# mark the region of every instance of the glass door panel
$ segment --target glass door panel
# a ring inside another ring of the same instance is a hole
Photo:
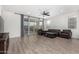
[[[23,22],[24,28],[23,26],[24,30],[24,35],[28,35],[28,32],[29,28],[28,30],[29,24],[29,18],[26,16],[24,16],[24,21]]]
[[[31,17],[30,16],[29,26],[30,30],[29,28],[30,35],[31,33],[32,35],[36,34],[36,24],[37,26],[36,21],[38,19]]]
[[[24,34],[25,35],[32,35],[36,34],[38,29],[42,29],[42,22],[43,24],[42,20],[38,19],[39,18],[29,17],[31,16],[27,17],[29,16],[24,16],[23,22]]]

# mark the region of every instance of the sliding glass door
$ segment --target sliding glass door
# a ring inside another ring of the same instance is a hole
[[[37,25],[35,20],[34,20],[30,18],[29,21],[30,19],[29,24],[29,33],[33,35],[36,33],[36,25]]]
[[[22,28],[23,28],[24,35],[35,35],[37,32],[37,30],[42,28],[42,23],[43,23],[41,19],[33,17],[28,16],[24,16],[23,19],[23,24],[22,22],[23,26]]]

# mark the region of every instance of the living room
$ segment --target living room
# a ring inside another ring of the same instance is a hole
[[[8,47],[8,49],[6,53],[19,54],[23,53],[28,54],[38,54],[43,53],[41,54],[56,53],[79,53],[78,46],[79,42],[78,38],[79,40],[79,32],[78,34],[79,28],[79,10],[78,5],[66,5],[68,6],[64,5],[18,5],[20,6],[16,5],[1,5],[0,8],[0,13],[1,17],[0,22],[1,22],[0,31],[2,33],[8,33],[8,39],[9,41],[7,49]],[[26,19],[25,20],[25,21],[22,20]],[[24,26],[25,24],[26,26],[26,27]],[[4,53],[4,52],[5,51],[1,52]]]

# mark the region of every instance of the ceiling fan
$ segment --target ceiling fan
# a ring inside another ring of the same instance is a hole
[[[43,11],[41,14],[45,16],[50,16],[48,11]]]

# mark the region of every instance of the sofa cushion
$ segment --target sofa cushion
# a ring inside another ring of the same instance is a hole
[[[48,29],[49,32],[59,32],[61,30],[57,29]]]

